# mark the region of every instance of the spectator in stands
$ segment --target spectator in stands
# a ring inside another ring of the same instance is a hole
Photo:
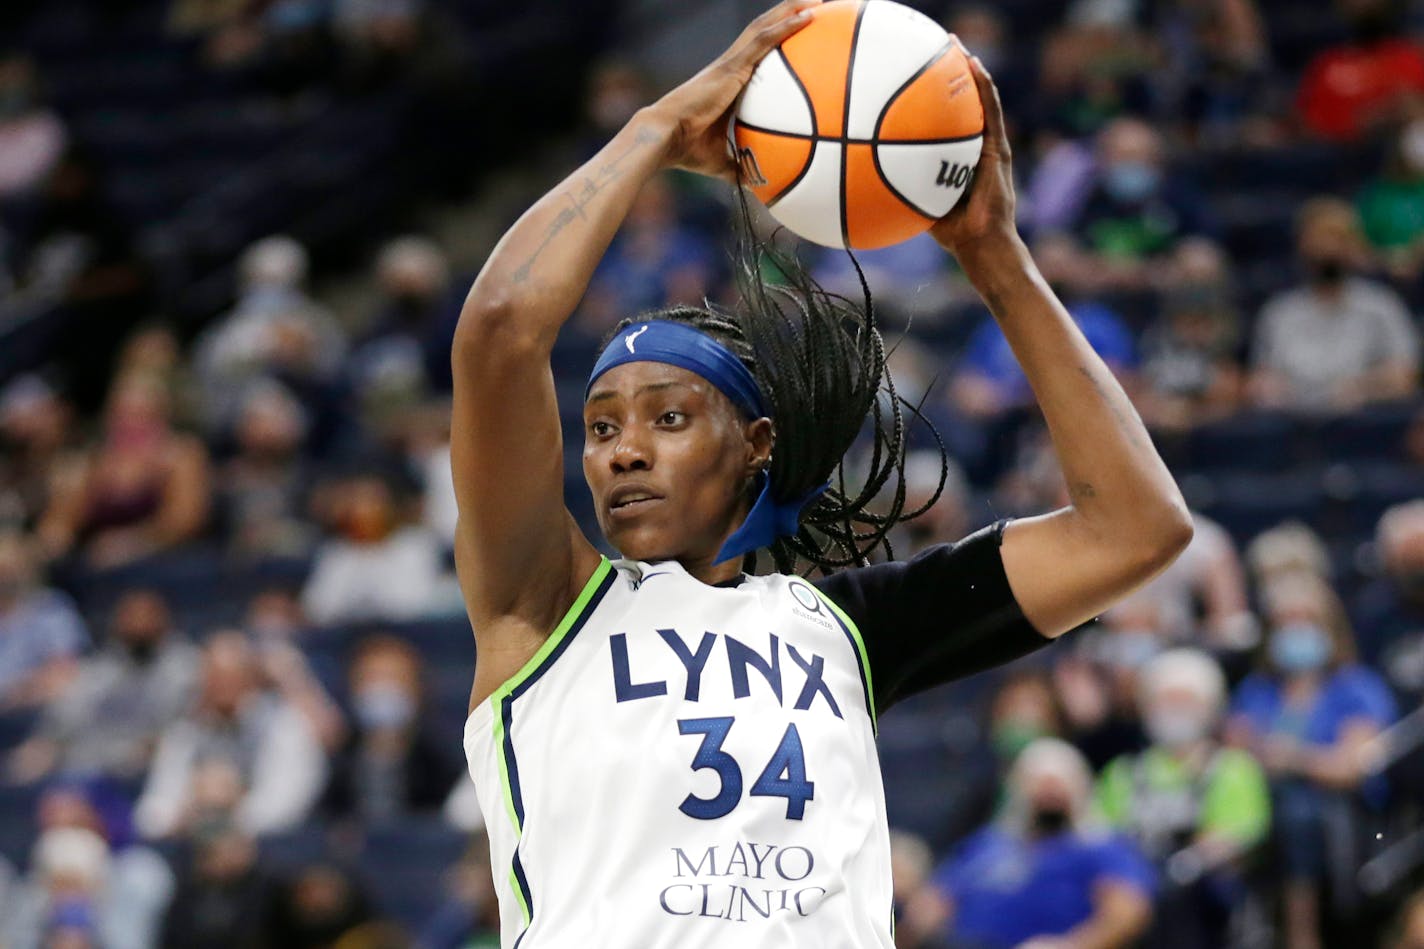
[[[116,379],[106,410],[102,437],[85,455],[56,472],[50,502],[37,531],[49,557],[60,558],[77,552],[86,565],[97,568],[115,567],[168,550],[193,539],[206,524],[210,502],[209,463],[206,447],[198,440],[175,430],[170,421],[170,395],[159,380],[142,374]]]
[[[325,625],[357,621],[385,621],[411,619],[437,612],[447,607],[443,544],[429,529],[409,523],[410,489],[402,477],[368,472],[340,480],[328,513],[333,534],[321,544],[301,599],[306,613],[316,623]]]
[[[125,823],[126,813],[115,813],[115,802],[106,800],[103,793],[80,784],[63,783],[49,788],[39,800],[36,817],[40,836],[34,848],[31,875],[8,905],[0,903],[0,940],[7,948],[53,946],[55,925],[65,929],[81,921],[99,946],[109,949],[148,949],[155,944],[161,919],[173,895],[174,877],[162,855],[130,840]],[[92,879],[85,872],[75,879],[56,879],[87,868],[98,871]]]
[[[1392,139],[1381,176],[1365,185],[1357,198],[1357,207],[1364,233],[1372,246],[1383,258],[1390,273],[1398,279],[1412,282],[1424,267],[1424,114],[1418,114],[1400,126]]]
[[[1360,591],[1355,601],[1352,617],[1359,634],[1359,648],[1363,662],[1382,671],[1399,694],[1413,698],[1424,698],[1424,500],[1416,500],[1388,509],[1378,523],[1376,542],[1383,573]]]
[[[1157,656],[1145,667],[1141,678],[1140,709],[1151,744],[1141,754],[1119,758],[1110,763],[1099,780],[1097,799],[1101,813],[1110,823],[1131,833],[1163,876],[1150,946],[1166,949],[1214,949],[1228,944],[1229,919],[1246,894],[1237,867],[1265,839],[1270,827],[1270,800],[1265,774],[1249,753],[1220,747],[1217,731],[1226,704],[1226,681],[1212,657],[1195,649],[1176,649]]]
[[[946,818],[930,839],[936,850],[958,843],[993,817],[1001,805],[1004,778],[1023,749],[1039,738],[1063,736],[1063,714],[1050,680],[1043,671],[1022,669],[1010,673],[995,686],[986,704],[987,712],[982,729],[976,737],[977,747],[954,762],[960,785],[956,801],[946,812]]]
[[[1347,853],[1335,852],[1326,826],[1356,827],[1357,808],[1378,809],[1387,791],[1382,778],[1368,776],[1363,748],[1395,718],[1395,704],[1387,686],[1376,672],[1356,663],[1353,636],[1337,597],[1324,581],[1303,575],[1278,578],[1263,594],[1270,632],[1262,668],[1239,684],[1232,705],[1227,739],[1254,752],[1271,774],[1274,793],[1278,868],[1284,881],[1285,939],[1288,949],[1320,946],[1322,886],[1327,882],[1338,892],[1353,886],[1354,870]]]
[[[77,670],[77,657],[86,647],[90,639],[83,620],[68,595],[40,584],[31,543],[18,533],[0,533],[0,712],[39,707],[57,698],[72,681]]]
[[[1088,945],[1105,949],[1125,949],[1143,935],[1151,923],[1155,879],[1151,868],[1130,839],[1095,828],[1091,816],[1091,773],[1080,752],[1058,739],[1038,739],[1022,752],[1009,775],[1002,817],[967,840],[937,870],[933,879],[950,904],[948,938],[991,949],[1044,945]]]
[[[1198,142],[1231,146],[1238,145],[1270,78],[1267,73],[1270,52],[1266,25],[1255,0],[1208,0],[1204,2],[1171,3],[1152,7],[1148,14],[1162,47],[1163,65],[1152,77],[1159,112],[1185,119]]]
[[[245,558],[308,556],[319,539],[306,506],[313,473],[303,452],[308,423],[307,414],[297,399],[281,384],[268,379],[252,383],[238,412],[234,433],[236,452],[218,471],[217,508],[229,551]]]
[[[992,318],[986,317],[970,337],[951,384],[951,396],[957,408],[972,420],[992,419],[1012,409],[1032,404],[1032,393],[1005,337]],[[1076,278],[1080,271],[1080,255],[1071,239],[1059,236],[1039,241],[1033,250],[1044,276],[1060,295],[1077,324],[1097,352],[1130,388],[1137,360],[1132,334],[1119,315],[1107,306],[1085,297]]]
[[[600,336],[626,315],[683,301],[704,299],[711,289],[716,273],[717,254],[710,242],[702,235],[680,224],[675,194],[666,175],[651,177],[631,207],[621,230],[598,266],[577,323],[581,330],[593,336]]]
[[[1161,603],[1139,591],[1103,614],[1100,622],[1082,632],[1076,653],[1059,660],[1054,670],[1054,683],[1063,708],[1070,740],[1082,751],[1096,770],[1121,755],[1140,751],[1147,742],[1137,703],[1141,672],[1147,663],[1166,648],[1168,640]]]
[[[190,707],[197,670],[197,651],[176,631],[166,602],[158,592],[140,589],[124,593],[114,607],[108,643],[100,651],[81,660],[74,681],[48,705],[34,737],[14,752],[10,770],[19,781],[31,781],[56,770],[67,774],[103,775],[126,781],[140,780],[146,773],[161,734]]]
[[[1160,132],[1144,120],[1120,117],[1103,129],[1098,139],[1097,174],[1080,211],[1069,223],[1070,229],[1082,239],[1090,255],[1091,275],[1096,286],[1105,289],[1141,289],[1149,286],[1154,268],[1184,237],[1210,235],[1212,227],[1204,211],[1205,203],[1188,182],[1169,172],[1165,143]]]
[[[482,830],[471,835],[470,843],[460,861],[449,873],[446,901],[423,926],[416,942],[422,949],[498,949],[500,924],[497,897],[491,864],[488,838]]]
[[[306,815],[323,788],[327,772],[327,761],[306,719],[297,709],[259,686],[260,667],[252,647],[240,632],[215,633],[204,646],[201,692],[192,716],[174,723],[162,735],[146,785],[135,810],[135,823],[141,833],[153,839],[187,832],[200,815],[195,810],[197,778],[205,764],[226,762],[241,783],[241,795],[233,815],[245,832],[258,834],[282,830],[295,824]]]
[[[944,895],[930,882],[934,867],[933,853],[923,840],[908,832],[891,830],[891,872],[895,923],[894,938],[897,949],[947,949],[948,944],[942,938],[948,918],[948,907]]]
[[[1261,310],[1253,346],[1251,389],[1258,405],[1319,412],[1346,411],[1373,401],[1405,397],[1418,389],[1420,339],[1402,300],[1389,288],[1354,275],[1363,263],[1363,243],[1354,209],[1340,199],[1318,198],[1306,203],[1298,218],[1298,251],[1309,279],[1305,284],[1272,297]]]
[[[450,347],[461,301],[453,294],[446,253],[431,239],[415,235],[407,235],[390,240],[381,250],[376,261],[376,278],[380,301],[362,342],[353,355],[352,371],[358,391],[389,389],[394,384],[423,396],[429,391],[444,393],[450,392]]]
[[[289,879],[280,882],[276,889],[267,922],[264,945],[276,947],[360,946],[384,947],[393,944],[389,928],[381,923],[369,898],[352,873],[329,861],[319,861],[303,867]]]
[[[267,944],[265,940],[275,883],[259,862],[255,839],[230,820],[215,819],[193,827],[191,843],[178,862],[180,869],[177,889],[164,920],[160,945],[165,949],[188,949],[199,946],[209,949],[250,949]]]
[[[1142,387],[1135,402],[1145,421],[1154,428],[1184,429],[1227,416],[1238,408],[1242,394],[1243,375],[1237,357],[1241,334],[1240,318],[1236,309],[1224,251],[1214,242],[1194,238],[1183,241],[1174,255],[1171,284],[1163,293],[1161,312],[1143,334]]]
[[[1424,57],[1415,41],[1403,33],[1398,19],[1403,7],[1389,0],[1337,0],[1337,6],[1348,22],[1351,34],[1348,42],[1320,51],[1306,68],[1297,97],[1297,108],[1306,127],[1321,138],[1349,142],[1398,117],[1411,101],[1424,94]]]
[[[11,54],[0,58],[0,205],[36,190],[64,153],[68,134],[60,117],[40,102],[36,69],[32,60],[23,55]]]
[[[390,636],[369,637],[359,645],[349,673],[349,692],[354,722],[348,742],[336,756],[325,801],[326,808],[337,816],[358,818],[367,822],[388,821],[406,814],[435,811],[442,806],[462,771],[459,763],[450,759],[441,741],[431,733],[422,688],[419,655],[408,643]]]
[[[334,318],[307,295],[305,287],[309,269],[309,256],[304,246],[288,236],[276,235],[259,240],[245,250],[238,263],[240,288],[236,306],[208,327],[196,342],[194,362],[206,386],[209,427],[220,428],[231,420],[237,399],[245,390],[242,383],[262,374],[275,374],[305,396],[309,387],[317,391],[337,377],[347,352],[346,334]]]
[[[1332,571],[1329,553],[1319,535],[1305,524],[1296,519],[1278,525],[1256,536],[1247,547],[1246,558],[1255,588],[1261,590],[1268,588],[1278,578],[1298,575],[1325,580],[1331,576]]]
[[[0,529],[32,530],[47,505],[52,473],[61,463],[60,459],[73,447],[74,423],[72,408],[50,384],[37,375],[22,375],[0,390]]]
[[[107,844],[100,835],[91,830],[76,828],[55,828],[39,836],[31,858],[32,872],[6,907],[5,919],[0,922],[0,941],[9,949],[42,949],[75,945],[123,949],[145,949],[151,942],[142,939],[143,933],[125,932],[115,918],[126,909],[117,899],[125,894],[111,893],[108,886],[110,856]]]

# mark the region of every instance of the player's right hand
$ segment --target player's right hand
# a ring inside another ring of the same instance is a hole
[[[735,164],[728,152],[727,125],[730,111],[762,58],[808,23],[813,9],[822,0],[782,0],[753,21],[724,53],[694,76],[642,111],[643,119],[657,121],[668,130],[669,141],[666,165],[735,181]]]

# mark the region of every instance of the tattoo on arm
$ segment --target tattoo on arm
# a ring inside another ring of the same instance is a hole
[[[532,253],[511,275],[511,281],[516,284],[522,284],[528,281],[534,266],[542,254],[561,232],[576,220],[585,218],[584,211],[603,190],[623,175],[623,163],[634,151],[655,141],[657,136],[647,128],[639,128],[633,142],[621,153],[603,163],[596,171],[593,177],[585,178],[575,192],[566,191],[561,195],[571,203],[561,210],[548,225],[541,240]]]

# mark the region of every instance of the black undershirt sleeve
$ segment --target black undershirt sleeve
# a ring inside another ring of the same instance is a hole
[[[954,543],[932,546],[910,560],[846,570],[815,581],[815,585],[857,624],[865,643],[878,713],[915,693],[1015,660],[1051,642],[1034,628],[1024,616],[1010,588],[1000,552],[1004,520]]]

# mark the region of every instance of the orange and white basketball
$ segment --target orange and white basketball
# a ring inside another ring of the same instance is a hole
[[[730,132],[744,182],[783,225],[810,241],[833,247],[877,248],[903,241],[925,230],[952,209],[969,184],[979,159],[984,127],[983,107],[966,57],[960,46],[933,20],[892,0],[830,0],[815,9],[810,23],[760,62],[736,109]]]

